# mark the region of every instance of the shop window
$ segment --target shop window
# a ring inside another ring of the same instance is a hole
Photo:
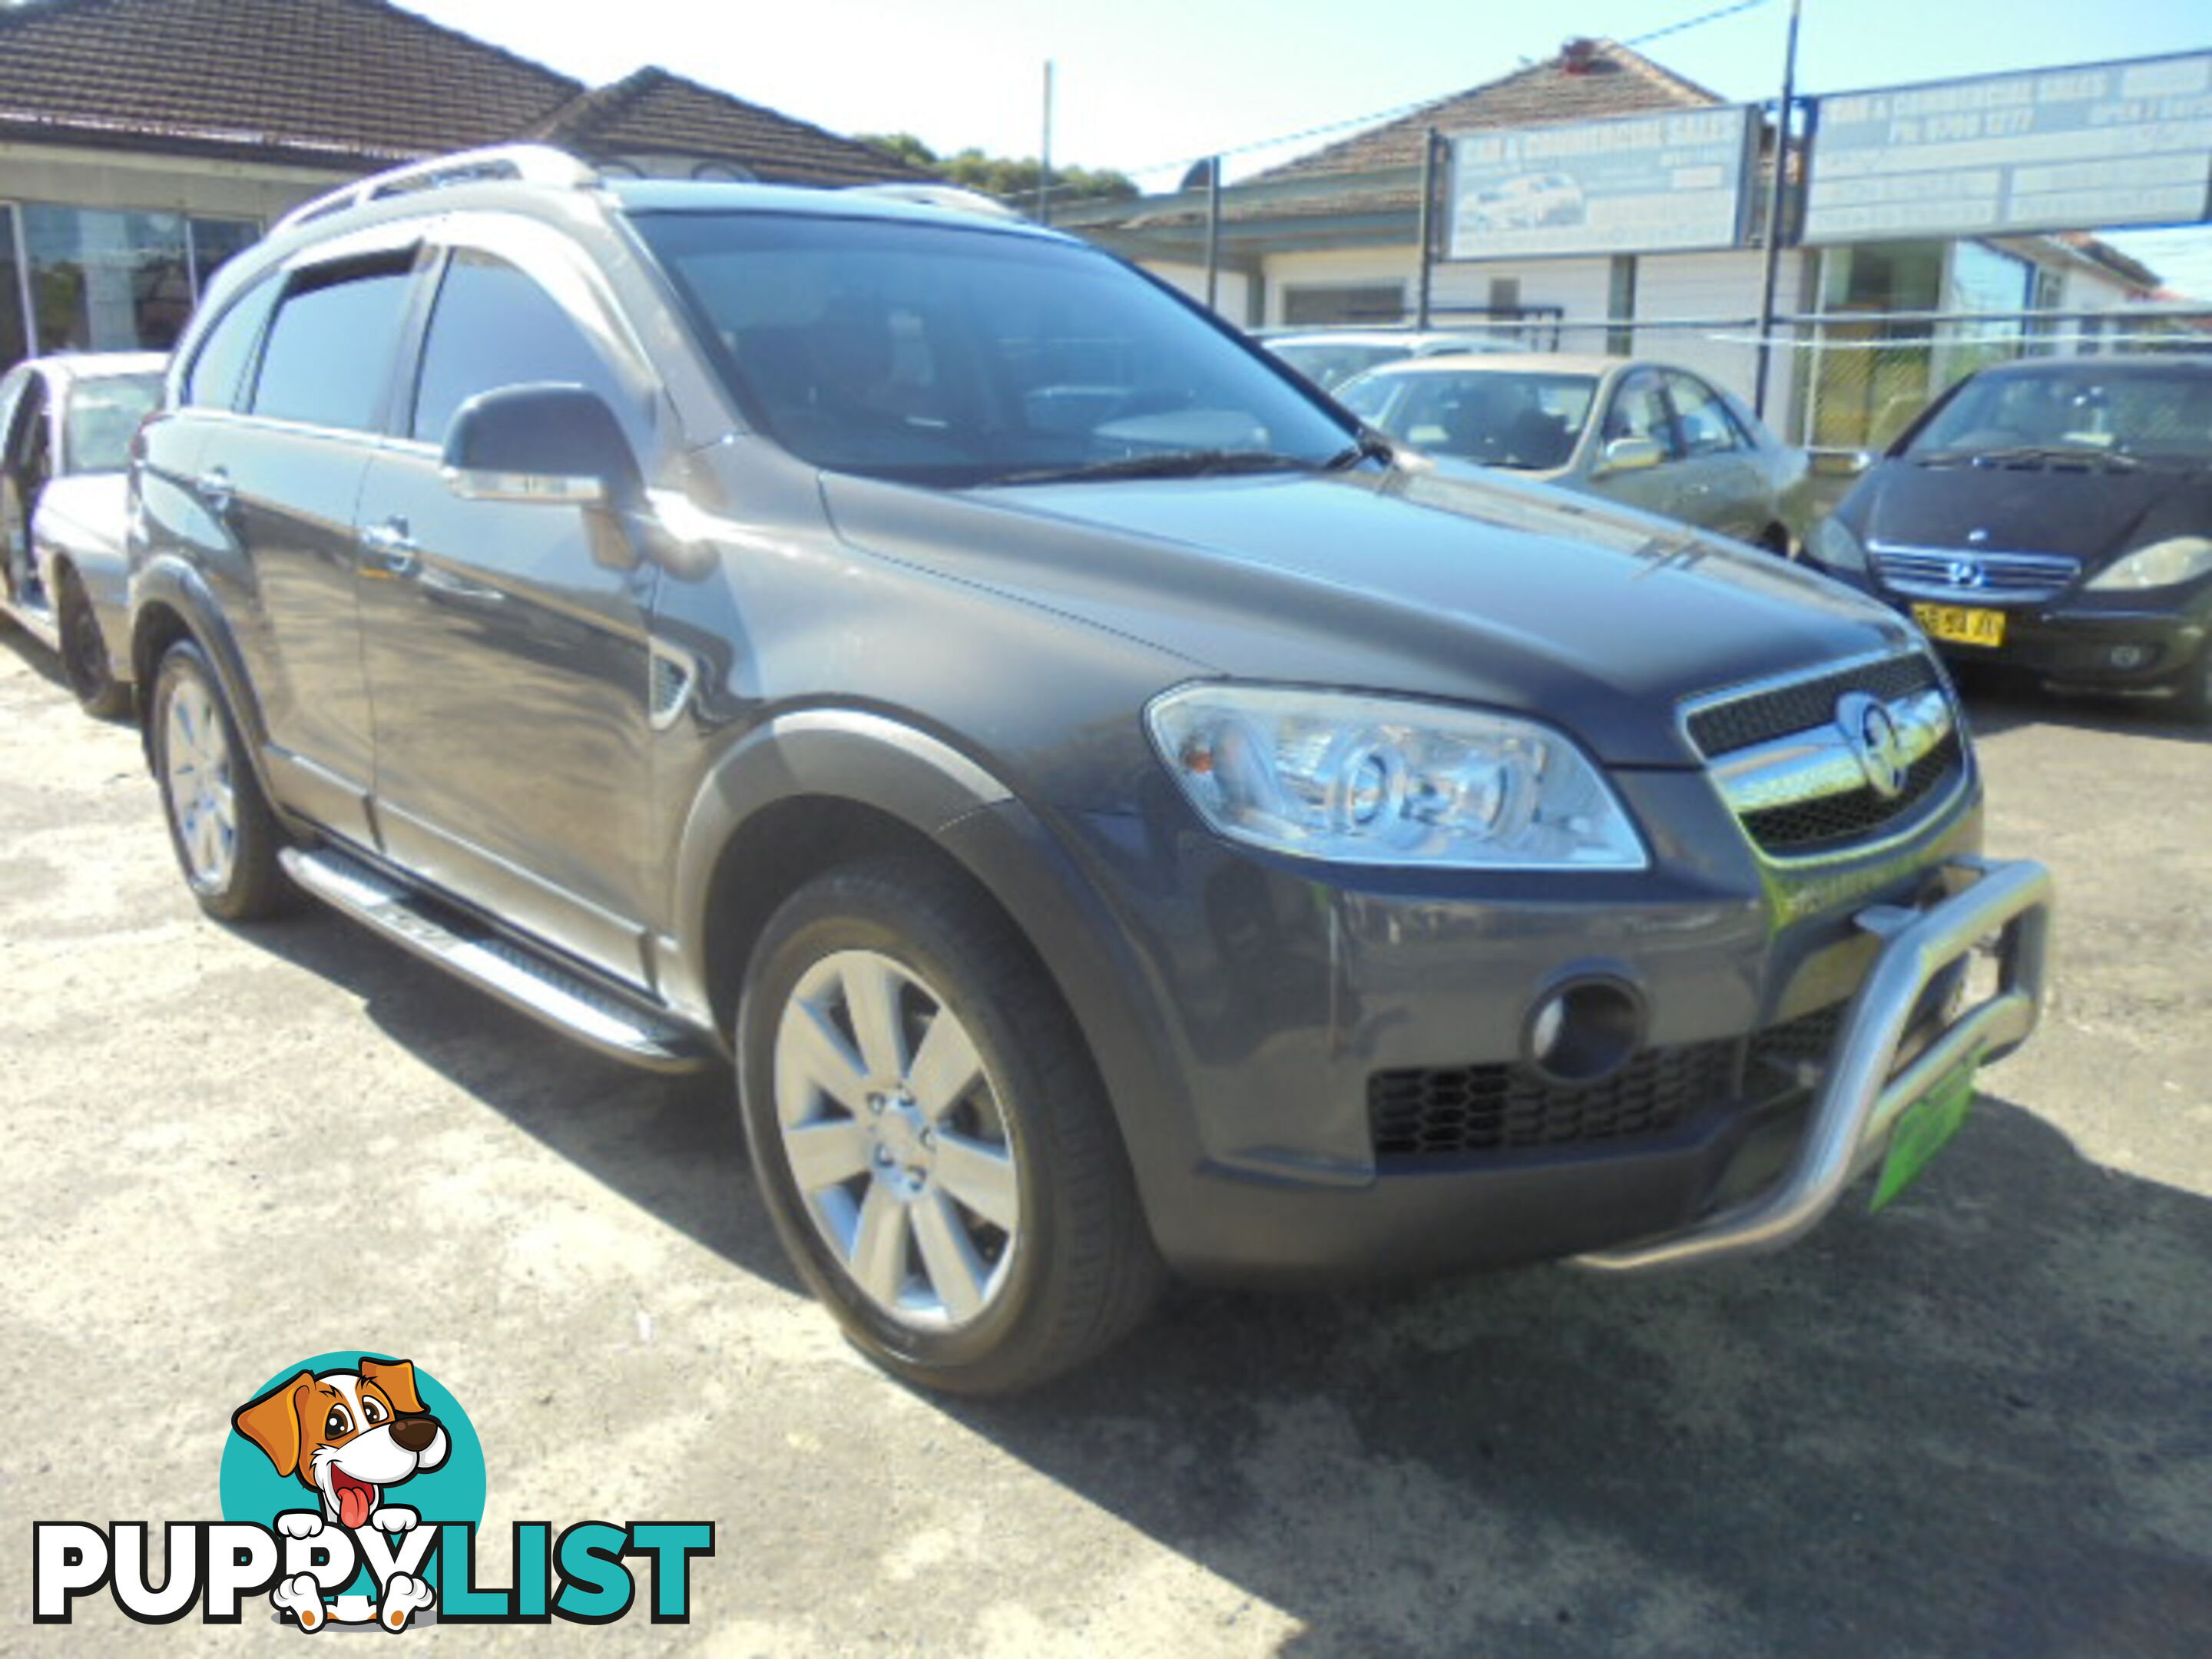
[[[82,209],[54,204],[26,204],[20,210],[28,268],[33,330],[28,347],[42,354],[67,350],[169,350],[181,333],[208,274],[258,234],[251,222],[195,218],[171,213]]]

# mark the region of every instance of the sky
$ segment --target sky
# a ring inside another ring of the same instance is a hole
[[[1365,7],[1342,0],[813,0],[800,5],[689,0],[622,0],[615,7],[548,6],[541,0],[400,0],[417,13],[596,84],[652,64],[840,133],[910,131],[941,154],[975,146],[993,154],[1036,155],[1042,147],[1044,63],[1054,64],[1053,158],[1057,164],[1120,168],[1149,191],[1170,190],[1193,160],[1223,152],[1226,178],[1345,135],[1364,120],[1467,88],[1551,56],[1574,33],[1619,39],[1731,102],[1773,97],[1782,79],[1790,0],[1394,0]],[[2212,48],[2212,0],[1802,0],[1798,90],[1820,93]],[[2212,232],[2200,229],[2112,238],[2180,288],[2212,299]]]

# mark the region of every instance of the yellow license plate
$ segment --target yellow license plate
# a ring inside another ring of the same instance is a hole
[[[2005,613],[1988,609],[1917,604],[1912,606],[1913,619],[1930,638],[1948,642],[1995,647],[2002,644],[2005,624]]]

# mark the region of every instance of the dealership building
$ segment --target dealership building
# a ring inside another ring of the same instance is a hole
[[[1950,199],[1969,187],[2009,191],[2021,185],[1996,136],[1921,155],[1889,141],[1901,125],[1881,118],[1845,166],[1850,114],[1886,111],[1871,100],[1826,99],[1820,134],[1838,177],[1805,179],[1797,151],[1786,161],[1785,239],[1774,265],[1770,308],[1765,234],[1776,147],[1769,113],[1733,104],[1626,46],[1581,40],[1557,55],[1217,191],[1201,172],[1176,195],[1066,206],[1054,220],[1131,257],[1250,328],[1429,322],[1439,327],[1488,329],[1525,346],[1657,356],[1703,370],[1749,398],[1760,392],[1769,416],[1790,436],[1841,449],[1883,436],[1958,373],[2020,349],[2097,349],[2136,343],[2157,274],[2087,233],[1970,234],[1985,205],[1994,227],[2005,218],[1992,204]],[[2200,55],[2142,70],[2186,116],[2160,128],[2177,152],[2157,159],[2171,183],[2156,204],[2124,200],[2145,160],[2120,149],[2056,180],[2057,224],[2097,222],[2108,203],[2185,222],[2203,217],[2212,141],[2212,60]],[[2135,88],[2116,65],[2109,74],[1990,78],[2004,85],[1929,93],[1965,105],[2053,94],[2020,121],[2084,125],[2103,115],[2089,81],[2100,75],[2108,106]],[[2022,137],[2027,147],[2069,142],[2047,132]]]

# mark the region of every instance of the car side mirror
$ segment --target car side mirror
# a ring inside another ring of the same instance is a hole
[[[1861,449],[1850,456],[1844,464],[1847,476],[1856,477],[1871,470],[1880,458],[1877,452],[1870,449]]]
[[[547,383],[512,386],[479,394],[463,404],[447,429],[441,460],[444,479],[455,495],[469,500],[628,507],[642,500],[643,479],[635,455],[614,413],[601,397],[580,386]]]
[[[1603,473],[1650,469],[1660,464],[1665,456],[1658,441],[1644,436],[1626,436],[1614,439],[1606,444],[1598,470]]]

